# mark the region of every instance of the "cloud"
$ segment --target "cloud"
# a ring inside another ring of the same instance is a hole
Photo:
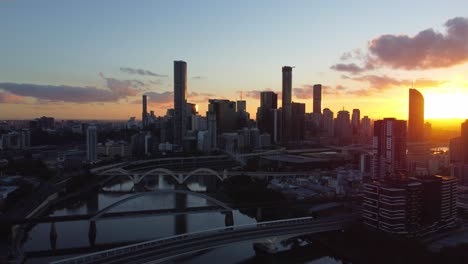
[[[163,77],[167,77],[167,75],[164,75],[152,72],[148,70],[140,69],[126,67],[122,67],[121,66],[120,71],[131,74],[134,74],[146,76]]]
[[[159,103],[157,104],[165,103],[169,103],[174,101],[173,92],[167,91],[159,93],[157,92],[149,92],[145,93],[148,97],[149,102],[152,103]]]
[[[354,63],[345,64],[341,63],[333,65],[330,68],[334,70],[344,72],[348,72],[352,74],[357,74],[362,72],[366,70],[365,68],[359,66]]]
[[[205,78],[207,77],[202,76],[194,76],[190,79],[197,80],[207,79]]]
[[[163,83],[163,81],[159,79],[155,80],[149,80],[148,82],[154,85],[162,85]]]
[[[24,97],[13,94],[9,92],[0,92],[0,103],[11,104],[19,104],[26,103],[26,99]]]
[[[368,88],[364,89],[354,90],[350,90],[348,89],[346,93],[349,94],[363,96],[371,95],[375,93],[382,92],[388,89],[404,86],[407,87],[415,86],[413,87],[418,88],[437,87],[447,82],[446,81],[442,81],[427,79],[417,79],[413,82],[412,80],[402,79],[393,78],[386,75],[378,76],[380,75],[367,75],[356,77],[349,77],[344,75],[342,78],[364,83],[368,83]]]
[[[142,81],[138,80],[120,80],[112,78],[105,77],[102,73],[99,73],[99,76],[103,78],[106,82],[106,86],[113,92],[122,97],[130,96],[134,96],[138,94],[141,89],[140,88],[145,85]]]
[[[394,69],[415,70],[419,70],[450,67],[468,62],[468,18],[460,17],[456,17],[446,21],[444,25],[446,31],[441,33],[430,28],[422,31],[413,36],[385,34],[371,40],[365,52],[355,51],[344,53],[340,59],[346,61],[353,59],[362,64],[363,66],[353,63],[349,63],[345,64],[341,63],[330,66],[334,70],[356,74],[382,67],[388,67]]]
[[[313,98],[313,85],[307,84],[305,85],[304,85],[300,88],[293,88],[293,93],[296,98],[301,99],[309,99]],[[336,85],[335,87],[324,85],[322,85],[322,94],[329,95],[338,95],[347,90],[347,88],[341,85]]]
[[[277,94],[278,98],[278,100],[281,100],[282,93],[277,91],[273,91],[271,88],[267,88],[263,90],[247,90],[249,91],[240,90],[236,92],[237,94],[242,95],[243,98],[249,98],[256,99],[260,100],[260,93],[266,91],[271,91]]]
[[[397,69],[404,69],[408,70],[438,68],[448,67],[464,63],[468,61],[468,18],[457,17],[447,21],[444,25],[447,30],[446,34],[436,32],[432,29],[427,29],[418,33],[413,37],[405,35],[384,35],[372,40],[369,44],[369,51],[375,58],[375,64],[386,66]]]
[[[77,103],[98,102],[113,102],[125,97],[124,95],[115,92],[111,90],[100,89],[93,87],[82,87],[61,85],[57,86],[51,85],[24,84],[12,83],[0,83],[0,89],[1,89],[17,96],[32,97],[39,100],[71,102]]]
[[[214,97],[216,97],[216,95],[211,93],[207,93],[201,92],[202,93],[196,92],[190,92],[188,96],[188,100],[193,103],[208,103],[208,100]]]

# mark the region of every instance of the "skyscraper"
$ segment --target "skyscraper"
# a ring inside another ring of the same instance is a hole
[[[401,174],[405,174],[407,169],[406,146],[406,121],[401,120],[397,120],[394,118],[384,118],[386,119],[375,121],[374,124],[373,151],[373,178],[400,178]]]
[[[347,111],[343,110],[338,112],[335,124],[335,138],[336,136],[340,145],[346,145],[351,143],[352,133],[350,121],[350,113]]]
[[[322,85],[320,84],[315,84],[313,87],[313,113],[318,114],[322,113],[321,112],[321,108],[322,90]]]
[[[332,137],[334,134],[334,114],[329,108],[325,108],[324,110],[323,108],[323,128],[325,132],[326,136]]]
[[[352,126],[352,130],[355,135],[359,133],[360,127],[360,110],[358,109],[353,109],[352,116],[352,122],[351,120]]]
[[[93,162],[97,160],[97,130],[96,126],[92,125],[90,125],[87,129],[87,134],[86,132],[87,138],[86,136],[87,148],[87,159],[89,162]]]
[[[142,125],[143,129],[146,129],[148,125],[148,120],[147,103],[147,95],[143,95],[142,98]]]
[[[408,133],[408,142],[420,142],[424,141],[424,98],[422,94],[418,90],[414,89],[409,89],[409,100]]]
[[[238,116],[236,112],[236,102],[223,99],[209,99],[208,112],[214,114],[216,118],[216,130],[217,134],[227,133],[234,132],[239,128],[238,120]]]
[[[464,164],[468,164],[468,118],[461,126],[461,142],[462,148],[461,146],[462,152],[462,163]]]
[[[277,123],[276,117],[277,101],[277,94],[271,91],[265,91],[260,93],[260,106],[257,110],[257,124],[259,129],[262,133],[266,133],[270,134],[274,142],[278,141],[277,140],[277,134],[278,128],[276,127]]]
[[[187,63],[184,61],[174,61],[174,143],[180,145],[182,144],[182,140],[186,133],[186,109],[187,87]]]
[[[288,66],[284,66],[282,69],[282,121],[281,138],[283,142],[287,142],[290,140],[291,130],[291,125],[292,111],[291,107],[292,99],[291,94],[292,96],[292,67]]]
[[[303,103],[298,103],[294,102],[291,104],[292,114],[291,125],[291,129],[290,140],[295,141],[300,141],[304,139],[305,131],[305,104]]]
[[[244,100],[238,100],[237,103],[237,110],[238,114],[240,112],[246,112],[246,101]]]
[[[260,107],[262,107],[268,109],[277,109],[277,94],[271,91],[265,91],[260,93]]]

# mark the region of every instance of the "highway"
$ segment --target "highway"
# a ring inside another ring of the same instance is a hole
[[[308,234],[342,230],[351,224],[357,216],[355,215],[347,215],[345,216],[325,218],[320,220],[316,220],[310,217],[266,222],[239,226],[235,226],[215,229],[193,233],[185,234],[167,238],[149,241],[145,242],[77,257],[56,261],[51,263],[58,264],[91,263],[156,263],[174,258],[185,254],[213,248],[237,242],[256,240],[269,237]]]

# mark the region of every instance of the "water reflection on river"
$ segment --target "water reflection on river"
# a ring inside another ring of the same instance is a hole
[[[206,213],[172,216],[144,217],[138,218],[98,221],[96,227],[97,231],[95,245],[114,244],[140,241],[170,236],[187,232],[195,232],[225,226],[225,216],[220,213]],[[103,188],[105,192],[97,191],[86,197],[85,201],[77,204],[71,205],[66,208],[53,210],[50,214],[55,216],[85,214],[94,213],[132,194],[130,193],[117,193],[121,191],[130,191],[134,187],[132,182],[127,179]],[[203,198],[190,195],[164,193],[154,196],[146,196],[131,200],[114,208],[109,212],[156,209],[180,208],[213,205]],[[256,263],[255,253],[252,247],[252,242],[243,242],[203,252],[187,257],[177,259],[171,262],[178,263]],[[57,236],[55,243],[56,250],[84,248],[89,248],[91,243],[88,237],[89,221],[74,221],[55,224]],[[38,224],[32,228],[23,246],[24,252],[46,253],[51,251],[53,243],[50,238],[51,224]],[[205,191],[216,187],[218,183],[210,177],[198,176],[188,182],[187,187],[194,191]],[[145,184],[147,188],[158,189],[174,189],[175,186],[170,178],[159,176],[161,177],[149,181]],[[27,263],[41,263],[73,256],[73,250],[68,250],[67,255],[63,256],[28,258]],[[235,225],[254,223],[257,221],[245,215],[236,210],[233,214]],[[322,256],[311,262],[301,260],[301,263],[325,263],[333,264],[342,262],[326,256]]]

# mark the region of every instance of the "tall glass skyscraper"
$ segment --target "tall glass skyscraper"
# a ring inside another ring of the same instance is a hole
[[[409,99],[408,132],[408,142],[420,142],[424,141],[424,98],[422,94],[418,90],[414,89],[409,89]]]

